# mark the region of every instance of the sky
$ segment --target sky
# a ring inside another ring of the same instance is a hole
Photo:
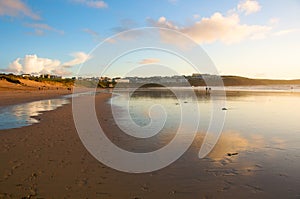
[[[130,40],[119,32],[148,27],[166,28],[184,35],[202,48],[210,58],[221,75],[237,75],[255,78],[290,79],[300,79],[300,0],[294,0],[171,0],[130,0],[126,1],[108,0],[0,0],[0,72],[12,72],[18,74],[26,73],[35,74],[49,73],[69,77],[78,75],[78,71],[93,59],[95,63],[103,65],[102,61],[114,54],[113,50],[123,45],[129,46],[133,43],[145,39],[145,35],[140,35]],[[118,60],[116,65],[106,71],[105,75],[114,76],[125,76],[131,69],[131,65],[172,65],[179,74],[189,75],[194,71],[180,61],[166,53],[152,52],[146,52],[130,53]],[[166,48],[170,45],[180,45],[180,41],[165,35],[160,32],[160,37],[156,38]],[[96,54],[91,53],[104,41],[111,50],[103,51],[99,50]],[[96,74],[86,72],[80,74],[92,76]]]

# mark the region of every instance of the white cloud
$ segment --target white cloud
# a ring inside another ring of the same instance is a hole
[[[236,14],[231,14],[227,16],[223,16],[222,14],[217,12],[208,18],[202,18],[190,26],[182,27],[178,27],[172,22],[168,21],[165,17],[161,17],[156,21],[150,20],[151,25],[161,27],[167,28],[174,29],[186,34],[192,38],[198,43],[209,43],[214,42],[219,40],[224,43],[229,44],[242,41],[242,40],[250,38],[251,39],[257,39],[264,38],[271,29],[272,28],[268,26],[254,25],[241,24],[239,16]]]
[[[150,18],[147,19],[147,22],[152,26],[160,27],[165,28],[173,29],[177,30],[181,29],[177,26],[176,26],[174,22],[170,21],[167,20],[166,17],[162,16],[156,21]]]
[[[96,8],[100,9],[98,8],[107,8],[108,6],[108,4],[101,0],[72,0],[73,2],[82,4],[87,6],[89,7]]]
[[[58,30],[52,27],[47,24],[39,23],[25,23],[27,24],[23,24],[27,27],[34,28],[34,33],[37,35],[44,35],[44,30],[55,32],[60,34],[64,34],[64,31],[60,30]]]
[[[98,8],[106,8],[109,6],[103,1],[87,1],[86,3],[89,7]]]
[[[258,1],[254,0],[246,0],[244,1],[239,3],[237,7],[239,11],[243,12],[247,15],[257,12],[261,10],[261,7]]]
[[[98,33],[95,31],[91,29],[86,28],[84,29],[83,30],[83,31],[93,36],[98,37],[99,37],[99,33]]]
[[[76,52],[71,54],[74,58],[74,59],[67,62],[63,63],[63,66],[69,68],[67,67],[72,67],[72,66],[81,64],[88,60],[90,57],[89,55],[83,52]]]
[[[60,65],[60,61],[46,58],[40,58],[36,55],[25,55],[25,57],[23,58],[18,58],[11,63],[8,68],[7,71],[9,71],[17,73],[30,73],[28,74],[35,73],[49,73]]]
[[[24,16],[29,17],[35,20],[39,20],[40,18],[40,16],[32,11],[27,5],[20,0],[0,0],[0,15],[7,16],[17,17],[18,16]]]
[[[196,14],[194,14],[193,17],[195,19],[199,19],[200,17],[200,15]]]
[[[21,58],[17,58],[17,59],[13,61],[14,62],[10,64],[7,70],[7,71],[15,73],[20,73],[18,72],[22,71],[22,65],[19,63],[20,59]]]
[[[91,29],[87,28],[83,29],[82,31],[92,36],[94,41],[98,42],[101,41],[101,37],[99,33]]]
[[[73,74],[73,73],[69,71],[64,69],[65,68],[58,68],[56,69],[55,69],[52,71],[52,75],[53,74],[61,76],[69,76]]]
[[[71,74],[71,72],[65,69],[85,62],[88,58],[88,55],[82,52],[78,52],[73,54],[75,58],[72,60],[61,65],[61,61],[54,59],[45,58],[41,58],[36,55],[25,55],[24,58],[18,58],[11,63],[5,71],[7,72],[11,72],[21,74],[21,73],[36,74],[49,74],[64,75]]]
[[[160,62],[160,60],[155,58],[146,58],[148,59],[144,59],[139,62],[139,64],[149,64],[156,63]]]
[[[280,36],[292,33],[300,33],[300,29],[298,28],[294,28],[292,29],[288,29],[279,31],[274,33],[275,36]]]
[[[121,32],[126,31],[133,28],[137,26],[136,22],[130,19],[124,19],[120,21],[120,25],[116,27],[112,28],[112,31],[116,33],[117,33]]]
[[[44,31],[39,29],[35,29],[34,32],[27,33],[33,35],[41,36],[45,35],[45,32]]]

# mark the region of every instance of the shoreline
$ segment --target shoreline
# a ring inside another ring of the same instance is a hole
[[[19,90],[8,89],[0,90],[0,107],[18,104],[30,102],[39,100],[43,100],[55,98],[65,95],[73,94],[73,90],[69,90],[66,88],[61,88],[57,89],[40,90],[34,89],[17,89]],[[225,91],[227,96],[229,96],[234,95],[238,93],[243,94],[251,93],[264,94],[273,94],[275,93],[279,95],[291,94],[294,95],[300,95],[300,92],[296,91],[295,92],[286,90],[246,90],[248,89],[242,90],[226,90],[225,86]],[[203,89],[200,89],[196,87],[195,91],[199,92],[203,92],[205,95],[205,87],[201,88]],[[210,92],[214,92],[218,95],[219,90],[214,90]],[[97,91],[102,91],[108,89],[104,89],[98,88]],[[159,89],[160,88],[156,88],[155,90]],[[90,89],[87,90],[90,91]]]
[[[86,177],[90,175],[85,173],[90,161],[94,163],[94,169],[98,169],[98,162],[94,160],[81,143],[75,128],[72,116],[72,105],[70,103],[56,109],[35,117],[41,121],[32,125],[20,128],[4,130],[0,130],[0,144],[1,148],[0,155],[1,162],[6,164],[0,164],[0,198],[19,198],[31,196],[33,198],[37,197],[48,198],[71,198],[82,198],[86,196]],[[84,193],[81,193],[83,188]]]
[[[60,97],[61,96],[65,95],[72,94],[72,91],[59,89],[61,90],[40,90],[42,91],[34,90],[27,90],[9,91],[1,91],[0,98],[0,107],[5,106],[13,105],[30,102],[34,101],[43,100]]]

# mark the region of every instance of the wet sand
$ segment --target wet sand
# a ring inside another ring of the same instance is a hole
[[[6,91],[0,91],[0,106],[4,106],[17,104],[29,102],[33,101],[46,99],[50,99],[62,96],[63,95],[72,94],[72,91],[70,91],[66,89],[61,89],[57,90],[39,90],[41,91],[35,90],[26,90],[10,91],[4,90]]]
[[[235,143],[244,143],[241,137],[234,140],[227,138],[235,134],[224,134],[213,152],[221,158],[207,158],[199,160],[197,155],[200,148],[203,136],[199,135],[189,150],[176,162],[161,170],[144,174],[129,174],[116,171],[102,164],[89,154],[82,144],[76,131],[72,115],[72,104],[68,104],[55,110],[39,115],[40,123],[17,129],[4,130],[0,131],[0,198],[20,198],[24,197],[33,198],[122,198],[134,199],[155,198],[277,198],[298,198],[299,194],[297,189],[298,179],[293,180],[289,174],[273,172],[264,167],[263,159],[255,159],[255,161],[248,161],[245,157],[249,151],[233,156],[227,156],[226,153],[232,149],[231,145]],[[106,102],[110,99],[110,94],[100,93],[96,98],[97,115],[104,129],[108,130],[109,137],[116,142],[123,137],[119,134],[119,130],[113,120],[110,107]],[[14,101],[19,103],[23,100],[37,100],[38,96],[21,99]],[[140,147],[139,143],[134,143],[132,147]],[[237,145],[235,150],[242,146]],[[2,105],[6,104],[1,100]],[[223,146],[228,147],[224,150]]]

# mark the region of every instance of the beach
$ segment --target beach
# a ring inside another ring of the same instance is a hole
[[[21,81],[24,85],[15,84],[8,82],[5,80],[0,80],[0,90],[1,94],[0,99],[0,106],[4,106],[33,101],[45,99],[49,99],[63,95],[71,94],[73,92],[70,90],[68,90],[68,87],[63,86],[59,84],[54,84],[40,83],[32,81],[22,79]]]
[[[249,0],[227,1],[187,1],[177,0],[155,1],[136,1],[130,4],[125,1],[90,0],[41,1],[33,0],[0,0],[0,34],[2,38],[0,48],[0,199],[212,199],[242,198],[285,199],[300,199],[300,63],[299,59],[300,45],[300,0],[284,1]]]
[[[272,198],[294,198],[299,197],[298,187],[299,183],[299,175],[291,176],[291,171],[297,172],[297,168],[284,172],[285,168],[280,162],[276,165],[270,165],[264,160],[269,158],[269,153],[266,157],[256,156],[255,150],[245,150],[250,143],[238,133],[233,131],[224,132],[210,156],[201,160],[197,157],[204,135],[198,134],[192,145],[186,153],[175,162],[167,167],[157,171],[141,174],[124,173],[108,167],[98,161],[86,150],[77,133],[72,116],[72,104],[70,103],[36,117],[40,122],[32,125],[20,128],[0,131],[0,162],[0,198],[127,198],[131,199],[156,198]],[[108,101],[111,97],[111,93],[101,93],[95,96],[97,115],[101,125],[112,141],[128,149],[143,148],[140,142],[121,141],[123,137],[112,116],[111,107]],[[1,101],[2,105],[31,101],[43,98],[56,97],[62,94],[54,92],[47,95],[41,96],[40,91],[35,91],[26,94],[22,93],[6,96],[6,101]],[[291,167],[298,164],[295,159],[285,160]],[[278,162],[282,158],[288,158],[284,152],[279,150]],[[255,138],[256,147],[262,148],[259,138]],[[238,155],[228,156],[226,152],[239,152]],[[247,157],[252,157],[251,162]]]

